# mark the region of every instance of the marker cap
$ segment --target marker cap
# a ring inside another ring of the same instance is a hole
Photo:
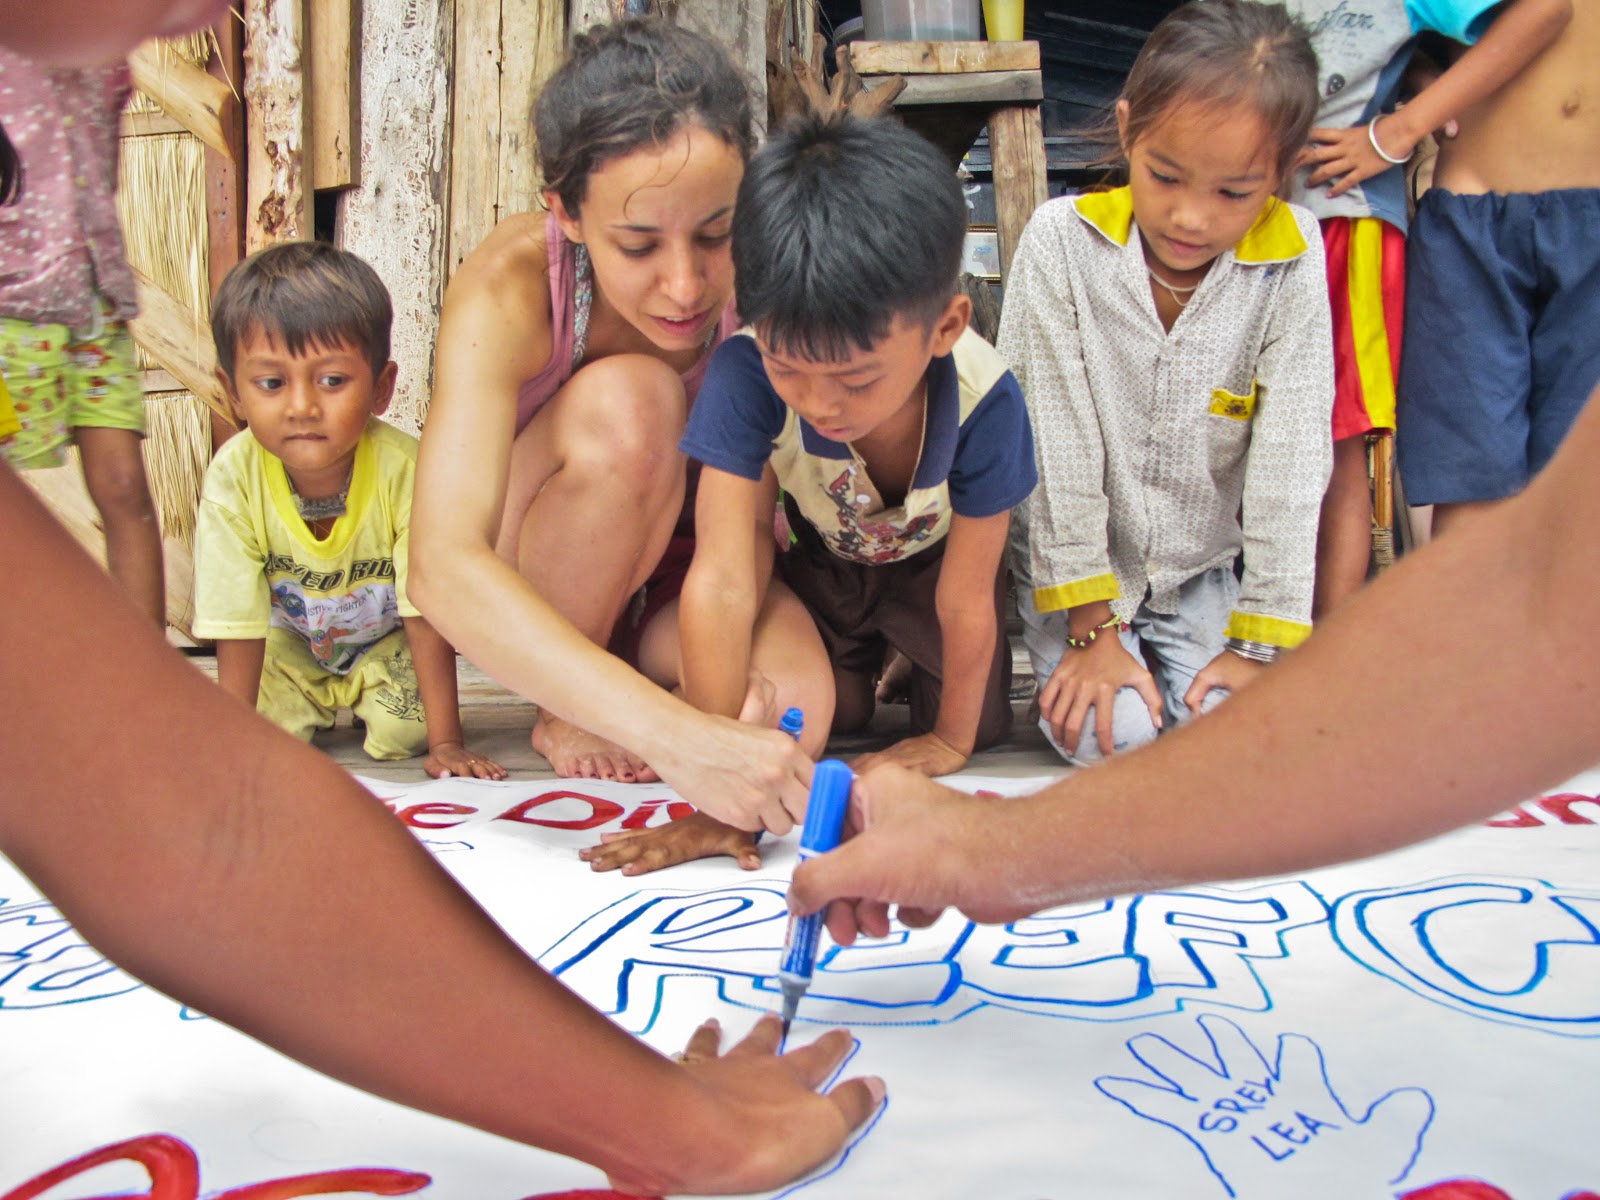
[[[790,707],[783,713],[778,726],[779,730],[797,739],[803,730],[804,724],[804,713],[799,707]]]

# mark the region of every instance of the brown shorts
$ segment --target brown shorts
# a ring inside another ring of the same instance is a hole
[[[888,648],[900,651],[913,663],[910,685],[910,729],[914,736],[932,731],[937,721],[942,687],[942,640],[935,598],[945,548],[943,540],[904,560],[874,566],[835,556],[814,528],[786,496],[787,513],[794,540],[777,558],[777,571],[813,616],[835,669],[875,679],[881,673]],[[994,589],[997,638],[974,748],[981,751],[1006,737],[1011,729],[1011,655],[1005,631],[1005,583],[1003,570],[997,570]]]

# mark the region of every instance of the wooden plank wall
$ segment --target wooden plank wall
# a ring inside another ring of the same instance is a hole
[[[456,0],[454,114],[451,130],[451,178],[448,264],[451,274],[503,217],[535,208],[539,202],[532,106],[539,89],[561,61],[564,46],[565,16],[563,0]]]
[[[751,82],[758,127],[765,126],[768,0],[649,0],[650,11],[668,11],[681,24],[716,39],[728,48]],[[572,30],[583,30],[596,23],[610,20],[623,12],[624,0],[571,0],[569,19]],[[808,20],[811,6],[807,0],[788,0],[788,4],[807,4]]]
[[[443,290],[447,231],[448,149],[455,0],[376,0],[361,6],[360,132],[355,144],[361,166],[359,183],[341,196],[335,233],[338,243],[371,263],[390,290],[395,310],[392,356],[399,366],[398,390],[386,418],[412,432],[419,430],[431,389],[432,354]]]
[[[253,251],[276,242],[313,237],[313,189],[309,171],[311,58],[307,41],[307,0],[245,0],[246,193],[247,197],[246,249]]]
[[[360,5],[358,0],[310,0],[308,13],[311,69],[310,154],[312,185],[317,190],[352,187],[358,180],[358,160],[353,148],[359,132],[359,76],[352,63],[359,61]]]

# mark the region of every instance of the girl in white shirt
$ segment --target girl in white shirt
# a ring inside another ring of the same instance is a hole
[[[1085,762],[1145,742],[1250,681],[1265,665],[1309,635],[1318,514],[1331,463],[1332,342],[1321,238],[1312,215],[1279,199],[1318,108],[1316,59],[1304,30],[1279,6],[1236,0],[1190,2],[1166,18],[1145,43],[1115,108],[1115,135],[1130,181],[1123,188],[1054,200],[1038,209],[1020,242],[1009,282],[998,344],[1021,382],[1035,430],[1040,484],[1019,514],[1014,544],[1025,638],[1040,687],[1041,725],[1068,761]]]

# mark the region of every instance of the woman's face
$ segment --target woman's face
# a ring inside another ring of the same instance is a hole
[[[228,11],[229,0],[72,0],[62,3],[42,4],[35,0],[0,0],[0,43],[40,63],[61,66],[86,66],[115,60],[149,37],[177,36],[217,21]]]
[[[734,290],[730,245],[733,206],[745,165],[738,151],[716,135],[696,125],[684,126],[659,145],[648,146],[604,163],[590,174],[580,215],[575,219],[553,194],[548,199],[567,238],[588,245],[597,291],[607,304],[663,351],[685,350],[706,342]]]

